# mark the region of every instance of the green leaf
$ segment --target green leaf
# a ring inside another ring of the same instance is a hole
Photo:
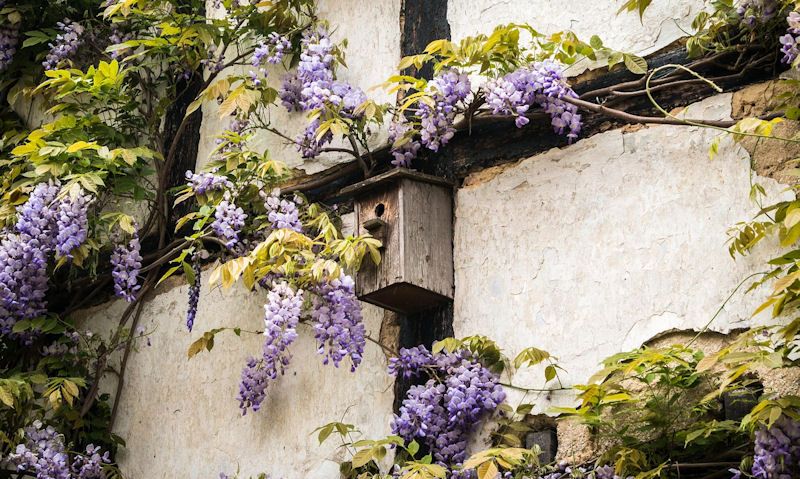
[[[201,351],[206,348],[206,337],[201,337],[191,344],[188,350],[188,358],[190,359]]]
[[[174,274],[177,270],[181,268],[181,264],[178,265],[170,268],[159,280],[157,284],[157,285],[162,283],[165,280]]]
[[[185,274],[187,282],[190,286],[194,284],[195,280],[195,273],[193,267],[188,263],[184,261],[184,262],[181,263]]]
[[[319,444],[322,444],[330,435],[333,432],[334,426],[333,422],[323,427],[320,431],[318,435],[318,438]]]
[[[625,66],[627,67],[629,71],[635,74],[646,74],[648,67],[646,60],[643,58],[632,54],[624,53],[623,56]]]
[[[409,453],[412,457],[418,452],[420,447],[418,443],[414,440],[413,440],[408,444],[407,449]]]
[[[548,382],[555,378],[556,376],[556,368],[552,365],[548,365],[545,369],[545,378],[547,382]]]
[[[354,468],[358,468],[363,466],[370,462],[373,458],[373,449],[369,448],[370,449],[364,449],[359,451],[354,455],[352,460],[352,464]]]
[[[4,387],[0,387],[0,401],[10,408],[14,409],[14,399],[10,392]]]

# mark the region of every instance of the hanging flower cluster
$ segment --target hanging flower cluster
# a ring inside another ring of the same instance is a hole
[[[194,276],[192,283],[189,287],[188,294],[188,303],[186,319],[186,326],[189,332],[193,330],[194,322],[196,317],[200,294],[201,284],[201,278],[202,270],[199,255],[195,254],[192,260],[192,268]]]
[[[48,287],[48,262],[51,257],[72,259],[76,250],[86,242],[88,235],[88,210],[94,201],[93,197],[80,191],[75,193],[63,192],[58,182],[44,182],[37,185],[30,194],[28,200],[17,209],[17,222],[13,230],[4,232],[0,244],[0,334],[8,335],[16,322],[40,316],[46,312],[45,299]],[[139,287],[139,274],[142,259],[138,237],[134,233],[128,242],[118,242],[111,256],[112,275],[116,295],[128,301],[133,301]]]
[[[285,281],[279,280],[272,283],[265,308],[265,340],[260,358],[249,358],[242,372],[238,398],[243,415],[250,409],[257,412],[265,398],[268,384],[283,374],[291,359],[288,349],[297,337],[296,329],[304,312],[304,298],[311,294],[313,304],[308,314],[315,331],[319,353],[324,357],[323,364],[331,362],[337,367],[345,357],[350,357],[351,371],[355,371],[361,361],[366,341],[360,306],[354,292],[354,284],[351,277],[344,275],[340,279],[334,280],[317,287],[314,291],[295,290]]]
[[[79,193],[74,195],[66,193],[60,195],[60,184],[52,182],[45,182],[37,185],[30,194],[29,199],[17,209],[18,219],[13,230],[4,232],[0,245],[0,334],[9,334],[17,321],[34,318],[43,314],[46,310],[45,298],[48,286],[47,266],[49,258],[54,254],[71,259],[73,251],[81,246],[86,240],[88,223],[86,210],[93,199],[89,196]]]
[[[389,142],[393,145],[391,151],[393,158],[391,162],[394,166],[410,168],[413,159],[417,157],[421,144],[419,140],[413,138],[413,128],[407,121],[397,121],[391,123],[389,127]]]
[[[568,86],[563,76],[563,69],[556,63],[551,61],[537,62],[529,67],[519,69],[487,84],[486,103],[496,115],[516,115],[516,127],[524,127],[530,120],[525,116],[531,108],[538,106],[551,116],[551,122],[556,134],[565,134],[571,143],[581,131],[581,117],[576,106],[562,101],[564,97],[577,98],[577,94]]]
[[[190,186],[195,193],[201,195],[211,191],[223,191],[227,189],[231,189],[233,186],[232,182],[226,177],[213,174],[208,172],[204,173],[194,173],[188,170],[185,175],[188,181],[188,186]]]
[[[453,70],[447,70],[439,74],[432,80],[428,84],[427,90],[434,104],[432,106],[427,103],[420,103],[418,114],[421,124],[421,143],[429,149],[435,152],[442,146],[448,143],[455,133],[454,123],[458,105],[465,100],[470,93],[471,85],[467,74]]]
[[[17,50],[19,42],[20,24],[19,22],[12,22],[8,19],[0,25],[0,72],[6,70],[11,63]],[[6,7],[6,1],[0,1],[0,8]]]
[[[221,239],[225,241],[226,245],[229,249],[234,247],[239,241],[239,234],[244,225],[247,216],[241,207],[239,207],[234,203],[230,194],[226,193],[225,199],[217,205],[215,213],[215,221],[211,224],[216,235]]]
[[[59,202],[56,221],[57,234],[55,248],[58,256],[63,257],[72,258],[72,251],[84,243],[88,236],[88,207],[92,202],[94,198],[90,195],[86,195],[80,194],[75,196],[69,195]]]
[[[25,442],[16,446],[15,450],[8,456],[8,462],[19,471],[34,474],[37,479],[105,479],[106,475],[103,471],[103,465],[111,463],[108,450],[101,454],[101,449],[89,443],[85,450],[85,454],[76,454],[73,462],[70,465],[70,458],[64,443],[64,437],[51,426],[46,427],[39,421],[35,421],[32,426],[25,428]]]
[[[271,32],[267,37],[267,41],[261,41],[254,51],[251,64],[255,67],[260,67],[265,64],[279,64],[283,60],[285,53],[292,47],[289,39],[275,32]]]
[[[299,150],[304,158],[315,158],[321,152],[321,148],[333,139],[332,133],[327,132],[320,138],[316,133],[320,124],[330,116],[332,110],[347,118],[356,118],[355,109],[367,100],[367,96],[361,89],[335,79],[334,68],[334,45],[326,29],[321,28],[305,32],[301,44],[300,60],[296,72],[288,74],[284,77],[282,87],[279,94],[283,104],[289,111],[301,111],[308,112],[320,109],[321,114],[310,122],[304,131],[296,140]]]
[[[121,241],[117,243],[111,256],[112,272],[115,294],[121,298],[128,302],[133,302],[136,297],[136,293],[140,288],[139,279],[142,257],[140,253],[141,247],[138,234],[134,233],[128,242]]]
[[[778,0],[746,0],[741,2],[737,5],[735,10],[740,21],[748,28],[755,28],[757,25],[766,23],[770,20],[775,17],[779,9]]]
[[[297,200],[281,199],[280,194],[280,190],[276,188],[265,198],[265,207],[268,212],[267,218],[273,229],[289,229],[296,232],[302,232],[302,224],[300,220],[300,213]]]
[[[269,381],[277,379],[278,375],[283,373],[291,358],[291,354],[287,350],[297,337],[296,328],[300,319],[301,309],[303,301],[303,290],[295,291],[285,282],[274,283],[268,295],[268,301],[265,307],[265,341],[263,345],[261,359],[249,358],[242,374],[239,395],[240,407],[245,415],[249,407],[254,411],[258,411],[265,397]]]
[[[365,343],[365,331],[361,314],[361,309],[355,294],[355,285],[353,279],[346,274],[341,277],[320,286],[315,297],[311,316],[318,345],[318,353],[324,356],[323,363],[328,364],[331,360],[336,368],[347,355],[351,361],[351,372],[355,371],[362,359]]]
[[[496,376],[486,368],[467,351],[432,353],[422,346],[400,350],[399,357],[390,361],[389,372],[395,376],[412,377],[430,377],[424,385],[411,386],[392,424],[392,432],[408,441],[416,439],[429,447],[437,463],[447,467],[456,467],[466,459],[466,449],[470,434],[481,420],[493,413],[505,399],[506,395]]]
[[[54,42],[49,44],[50,50],[42,64],[45,70],[52,70],[57,68],[63,62],[75,54],[83,42],[82,37],[85,31],[84,26],[65,18],[63,22],[58,22],[57,25],[61,33],[58,34]]]

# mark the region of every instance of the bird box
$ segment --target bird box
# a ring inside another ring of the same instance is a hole
[[[368,233],[382,242],[381,261],[379,265],[366,261],[356,276],[356,292],[361,300],[403,314],[418,312],[452,299],[454,286],[452,238],[452,184],[443,179],[402,168],[398,168],[343,189],[342,194],[354,197],[357,234]]]

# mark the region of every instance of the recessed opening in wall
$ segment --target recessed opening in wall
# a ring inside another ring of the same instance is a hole
[[[379,203],[375,206],[374,211],[376,217],[382,217],[385,211],[385,206],[383,203]]]

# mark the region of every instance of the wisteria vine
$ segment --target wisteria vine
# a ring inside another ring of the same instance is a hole
[[[442,352],[432,354],[424,345],[400,350],[398,358],[392,358],[389,367],[390,374],[410,378],[418,377],[429,378],[423,385],[411,386],[392,424],[392,432],[408,441],[416,439],[429,447],[437,463],[447,467],[456,469],[464,462],[470,433],[475,430],[480,421],[491,415],[505,399],[506,395],[496,376],[471,355],[468,351]]]

